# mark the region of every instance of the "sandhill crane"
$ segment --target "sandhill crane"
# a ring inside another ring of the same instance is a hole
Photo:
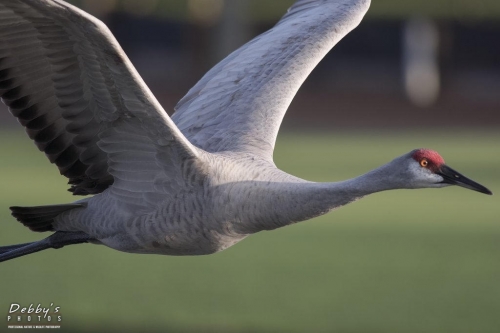
[[[171,119],[164,111],[134,68],[107,27],[94,17],[60,0],[0,0],[0,90],[2,98],[36,144],[69,180],[70,191],[77,195],[94,195],[72,203],[35,207],[11,207],[13,216],[34,232],[55,231],[48,237],[37,242],[0,247],[0,262],[46,249],[85,242],[104,245],[124,252],[175,255],[202,255],[220,251],[259,231],[275,229],[320,215],[374,192],[405,188],[439,188],[453,184],[488,194],[489,190],[446,166],[440,155],[432,150],[416,149],[376,169],[354,179],[332,183],[320,183],[305,181],[279,170],[273,162],[272,154],[280,123],[294,95],[313,68],[338,41],[359,24],[370,4],[370,0],[298,0],[273,28],[236,50],[207,73],[178,104]]]

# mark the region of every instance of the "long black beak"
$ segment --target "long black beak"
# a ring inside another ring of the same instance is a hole
[[[441,182],[444,183],[461,186],[462,187],[476,191],[486,194],[490,195],[494,194],[490,190],[483,186],[475,182],[449,167],[443,164],[436,173],[443,177],[445,179]]]

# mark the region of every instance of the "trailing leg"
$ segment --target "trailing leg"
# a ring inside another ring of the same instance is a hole
[[[0,262],[16,258],[51,248],[57,249],[68,245],[86,243],[93,240],[90,236],[82,232],[69,232],[57,231],[48,237],[36,242],[0,247]]]

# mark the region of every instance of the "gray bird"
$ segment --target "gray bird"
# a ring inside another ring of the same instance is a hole
[[[302,180],[278,169],[273,162],[272,154],[280,123],[297,90],[317,64],[338,41],[358,25],[369,7],[370,0],[298,0],[274,27],[232,53],[207,73],[178,104],[172,118],[167,115],[141,78],[107,27],[100,21],[79,9],[60,0],[0,0],[0,96],[38,147],[69,181],[70,191],[77,195],[94,195],[72,203],[34,207],[11,207],[12,215],[32,230],[38,232],[54,231],[49,237],[36,242],[0,247],[0,262],[46,249],[81,243],[101,244],[123,252],[175,255],[195,255],[210,254],[227,248],[256,232],[274,229],[315,217],[375,192],[406,188],[438,188],[452,184],[489,194],[489,190],[446,166],[440,155],[432,150],[416,149],[358,178],[334,183],[319,183]]]

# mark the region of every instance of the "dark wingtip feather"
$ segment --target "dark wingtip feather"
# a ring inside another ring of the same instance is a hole
[[[74,203],[70,204],[65,204],[41,206],[27,207],[13,206],[9,208],[13,217],[31,230],[39,232],[50,231],[54,231],[53,226],[54,218],[66,211],[76,208],[81,208],[86,207],[86,203]]]

